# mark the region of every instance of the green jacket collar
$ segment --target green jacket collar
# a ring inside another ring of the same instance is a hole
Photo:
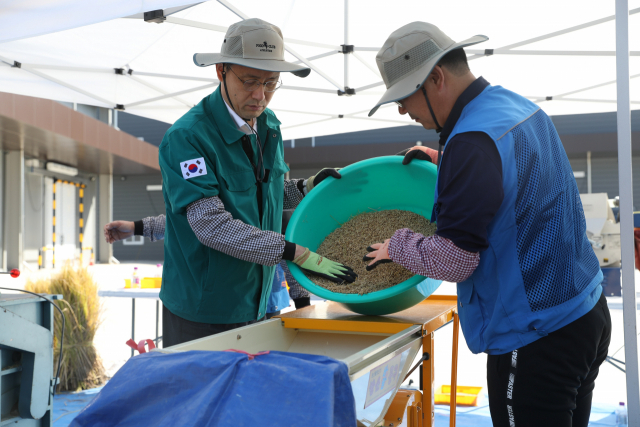
[[[221,93],[221,86],[217,86],[219,87],[210,95],[207,98],[211,119],[217,126],[226,144],[230,144],[240,140],[245,134],[238,129],[233,119],[229,114]],[[269,129],[274,129],[281,124],[272,111],[267,108],[258,118],[258,129],[264,129],[265,125]]]

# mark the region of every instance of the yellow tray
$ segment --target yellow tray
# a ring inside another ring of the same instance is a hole
[[[154,288],[161,288],[161,278],[150,278],[146,277],[141,279],[141,288],[145,289]],[[125,279],[125,289],[131,289],[131,279]]]
[[[483,387],[463,386],[457,386],[456,397],[456,404],[459,406],[478,406],[478,396],[482,388]],[[438,387],[435,394],[435,404],[450,404],[451,386],[449,385],[443,385]]]

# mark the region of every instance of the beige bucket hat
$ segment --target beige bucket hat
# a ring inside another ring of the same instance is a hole
[[[260,19],[252,18],[235,23],[228,28],[220,53],[195,53],[193,59],[196,65],[202,67],[210,66],[219,63],[226,63],[235,64],[266,71],[279,72],[290,72],[299,77],[307,77],[311,70],[306,67],[284,61],[284,43],[282,33],[278,27]]]
[[[486,41],[488,37],[481,35],[477,35],[457,43],[450,38],[434,25],[424,22],[412,22],[393,32],[386,41],[376,56],[376,62],[387,89],[382,97],[367,116],[372,116],[381,105],[392,102],[402,100],[417,91],[426,80],[437,63],[450,51]]]

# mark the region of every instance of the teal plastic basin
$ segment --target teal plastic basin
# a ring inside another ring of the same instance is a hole
[[[411,211],[430,219],[433,205],[437,173],[436,166],[429,162],[414,160],[407,166],[402,165],[403,156],[385,156],[361,161],[340,170],[342,179],[327,178],[305,197],[295,211],[287,227],[286,239],[315,251],[327,236],[352,216],[374,210],[384,210],[397,209]],[[308,291],[324,299],[337,302],[354,312],[367,315],[382,315],[398,312],[419,303],[434,292],[442,282],[417,275],[393,287],[363,295],[334,293],[313,283],[295,264],[288,262],[293,277]]]

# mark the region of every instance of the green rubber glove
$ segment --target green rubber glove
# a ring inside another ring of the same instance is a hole
[[[358,275],[350,268],[339,263],[332,261],[325,257],[321,256],[316,253],[312,252],[307,248],[302,255],[294,259],[294,263],[298,265],[303,271],[322,277],[337,283],[346,282],[353,283]]]
[[[340,180],[341,174],[338,172],[341,168],[324,168],[315,175],[309,178],[306,183],[307,193],[309,192],[316,186],[325,179],[330,176]]]

